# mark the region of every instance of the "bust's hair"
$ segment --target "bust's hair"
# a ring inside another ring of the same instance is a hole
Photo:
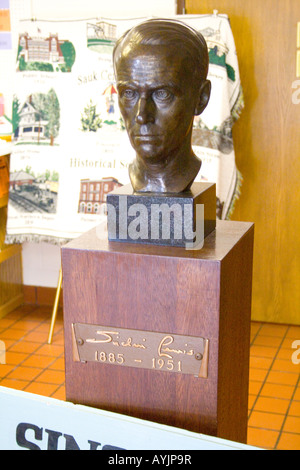
[[[113,53],[113,62],[115,64],[125,47],[133,48],[136,45],[165,46],[175,48],[180,48],[180,50],[185,52],[187,58],[191,64],[195,80],[200,81],[206,79],[208,71],[209,60],[206,42],[202,34],[189,26],[177,20],[150,19],[133,27],[122,35],[118,40],[115,45]]]

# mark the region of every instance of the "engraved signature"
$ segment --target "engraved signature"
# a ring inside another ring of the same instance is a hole
[[[131,337],[130,337],[125,341],[120,342],[114,339],[112,335],[117,335],[117,339],[119,339],[119,332],[115,331],[108,331],[98,330],[100,331],[96,331],[97,335],[101,335],[105,338],[101,339],[96,339],[94,338],[86,339],[86,342],[99,344],[100,343],[108,343],[112,342],[113,345],[119,347],[119,346],[126,347],[131,347],[136,348],[147,349],[145,345],[144,344],[136,343],[133,342]]]
[[[95,333],[103,335],[106,338],[104,339],[99,339],[99,340],[92,338],[90,339],[86,339],[86,342],[93,343],[106,343],[114,341],[111,335],[117,334],[118,336],[119,334],[118,332],[102,331],[98,331]]]
[[[168,346],[174,342],[174,337],[170,335],[166,335],[161,341],[158,347],[158,355],[162,357],[162,356],[167,357],[171,359],[174,357],[169,354],[166,353],[185,354],[190,356],[194,355],[194,351],[195,350],[191,349],[188,351],[184,349],[177,349],[169,348]]]
[[[121,342],[121,345],[124,347],[133,347],[138,348],[147,349],[145,345],[137,343],[132,343],[132,339],[133,338],[129,337],[126,342]]]

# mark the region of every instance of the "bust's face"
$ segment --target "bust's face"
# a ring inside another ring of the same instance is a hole
[[[183,146],[190,142],[190,138],[197,100],[197,93],[192,85],[192,70],[187,67],[185,59],[179,48],[167,48],[163,46],[136,45],[133,49],[127,50],[115,63],[116,76],[120,110],[123,116],[125,124],[131,143],[137,154],[145,163],[160,163],[171,160],[173,154]]]

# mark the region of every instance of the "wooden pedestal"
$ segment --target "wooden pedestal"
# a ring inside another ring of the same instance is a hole
[[[188,251],[183,248],[131,244],[98,240],[95,229],[62,247],[65,338],[66,377],[66,397],[69,401],[120,413],[197,432],[246,443],[250,331],[251,292],[253,238],[254,228],[252,223],[218,221],[216,230],[205,239],[204,247],[198,251]],[[187,374],[131,367],[103,362],[76,362],[76,345],[72,344],[74,338],[72,325],[77,323],[100,325],[112,328],[122,328],[207,338],[209,342],[207,379]]]

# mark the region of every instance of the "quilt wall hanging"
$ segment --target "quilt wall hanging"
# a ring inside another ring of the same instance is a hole
[[[38,242],[43,241],[59,244],[76,237],[96,226],[106,224],[105,195],[116,187],[129,183],[128,166],[135,156],[131,146],[119,111],[112,64],[112,50],[117,39],[121,34],[146,18],[117,19],[94,18],[82,20],[66,21],[22,20],[19,25],[12,117],[13,131],[13,146],[10,164],[10,187],[6,236],[6,243]],[[215,182],[217,191],[217,217],[221,219],[229,218],[239,192],[242,178],[236,166],[232,134],[232,127],[244,105],[235,44],[227,15],[178,15],[173,17],[183,21],[201,32],[207,41],[210,65],[208,77],[212,83],[212,90],[209,104],[204,112],[194,120],[193,139],[193,149],[202,161],[201,169],[195,181]]]

